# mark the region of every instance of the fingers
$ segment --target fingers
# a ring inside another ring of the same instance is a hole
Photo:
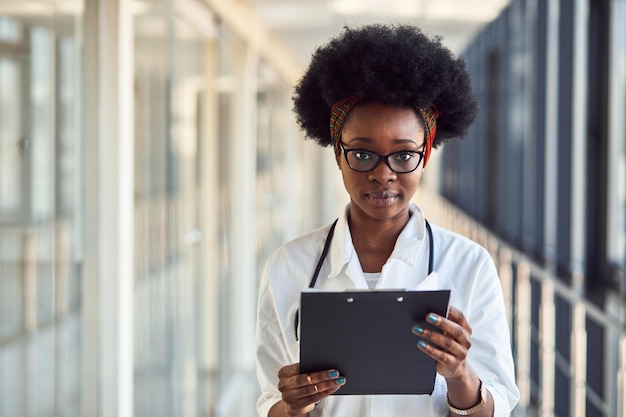
[[[459,310],[452,306],[450,306],[448,314],[448,319],[458,324],[459,325],[471,334],[472,330],[463,313]]]
[[[294,398],[303,398],[319,396],[319,398],[314,398],[312,402],[316,402],[323,398],[333,393],[345,384],[345,378],[339,376],[338,372],[334,370],[329,371],[298,375],[296,384],[288,386],[282,392],[288,396]]]
[[[433,313],[429,313],[426,318],[426,322],[442,331],[437,331],[418,324],[413,327],[412,332],[423,339],[418,342],[418,347],[428,355],[435,359],[439,363],[438,372],[447,375],[456,374],[464,363],[471,345],[471,335],[472,331],[470,326],[462,312],[454,307],[450,307],[449,313],[447,318]]]
[[[443,317],[433,313],[429,313],[426,318],[427,322],[432,325],[439,328],[444,333],[435,332],[418,325],[413,328],[413,333],[419,336],[427,338],[436,342],[440,341],[439,345],[443,347],[450,345],[454,341],[468,349],[471,344],[471,335],[472,331],[463,313],[454,307],[450,307],[448,318]]]
[[[330,370],[310,373],[308,374],[299,374],[299,367],[297,363],[296,366],[291,365],[281,368],[278,373],[279,381],[279,389],[282,393],[283,391],[318,385],[318,390],[320,386],[327,386],[329,382],[331,382],[338,386],[345,384],[345,378],[342,378],[337,370]]]
[[[305,379],[307,384],[324,384],[328,382],[334,382],[341,378],[341,382],[345,382],[345,378],[340,377],[340,373],[336,370],[332,369],[334,370],[330,370],[315,372],[305,375],[301,374],[298,378]]]
[[[287,365],[279,369],[278,374],[279,379],[281,379],[291,377],[299,374],[299,363],[295,363],[293,364]]]
[[[284,367],[279,370],[278,375],[279,379],[278,388],[282,394],[282,398],[290,415],[304,414],[312,409],[315,403],[317,403],[335,392],[345,384],[346,379],[340,375],[337,370],[331,370],[302,374],[299,373],[299,364],[293,364]]]

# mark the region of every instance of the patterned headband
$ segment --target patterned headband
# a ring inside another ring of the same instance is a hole
[[[347,116],[354,106],[362,100],[360,97],[352,97],[340,101],[333,105],[330,112],[330,132],[332,144],[337,145],[341,138],[341,132]],[[419,111],[425,123],[426,135],[426,141],[424,153],[424,162],[423,167],[425,167],[429,159],[431,153],[432,147],[436,133],[436,120],[439,116],[439,112],[435,105],[431,104],[428,108],[418,108]]]
[[[358,97],[351,97],[340,101],[333,105],[330,112],[330,132],[332,144],[335,145],[340,141],[342,129],[348,114],[356,104],[360,102],[362,99]]]
[[[439,112],[435,105],[431,103],[428,108],[419,108],[420,113],[425,122],[426,136],[426,144],[424,152],[424,161],[423,168],[425,168],[430,156],[432,149],[436,133],[436,120],[439,116]]]

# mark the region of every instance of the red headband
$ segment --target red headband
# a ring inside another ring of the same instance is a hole
[[[363,100],[358,97],[351,97],[338,102],[331,107],[330,116],[330,132],[332,144],[335,145],[340,141],[342,129],[348,114],[356,104]],[[420,114],[424,120],[426,133],[425,138],[424,162],[423,167],[425,167],[429,159],[431,153],[432,147],[436,133],[436,120],[439,116],[439,112],[435,105],[431,104],[428,108],[418,108]]]
[[[425,168],[430,156],[436,133],[436,120],[439,116],[439,112],[435,105],[431,103],[428,108],[418,108],[424,120],[426,132],[426,140],[424,154],[424,161],[423,168]]]

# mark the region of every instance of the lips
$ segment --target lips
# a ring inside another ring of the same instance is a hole
[[[374,206],[379,207],[387,207],[394,203],[394,202],[398,196],[398,193],[393,191],[387,190],[383,190],[381,191],[373,191],[366,194],[368,199]]]

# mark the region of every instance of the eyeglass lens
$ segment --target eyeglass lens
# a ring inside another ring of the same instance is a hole
[[[423,153],[418,151],[402,151],[383,156],[371,151],[363,150],[344,150],[348,164],[353,170],[364,172],[370,171],[376,168],[380,161],[384,159],[388,165],[394,172],[401,173],[406,173],[414,171],[422,160]]]

